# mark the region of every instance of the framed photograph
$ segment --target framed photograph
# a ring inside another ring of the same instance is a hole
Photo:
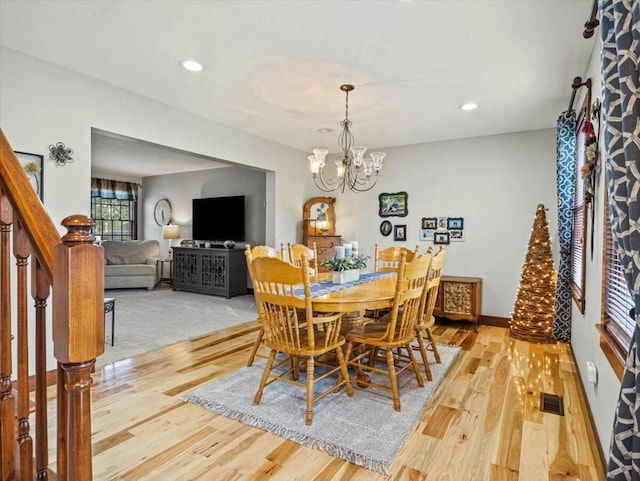
[[[464,231],[461,229],[450,229],[449,232],[450,240],[451,242],[458,241],[464,241]]]
[[[464,222],[463,218],[451,217],[450,216],[447,220],[447,229],[452,230],[452,229],[461,230],[465,227],[463,227],[463,222]]]
[[[448,218],[446,217],[438,217],[437,220],[437,229],[447,229],[448,223]]]
[[[29,153],[16,151],[14,153],[20,162],[35,191],[38,195],[41,201],[43,202],[43,155]]]
[[[407,204],[408,194],[405,192],[401,192],[397,193],[381,193],[379,196],[379,213],[380,217],[398,216],[403,217],[408,215],[408,208]]]
[[[387,236],[391,233],[392,229],[392,225],[390,221],[386,220],[387,221],[383,221],[380,225],[380,231],[383,236]]]
[[[421,229],[420,234],[420,240],[425,241],[433,241],[434,237],[435,230],[431,229]]]
[[[426,217],[422,218],[422,229],[425,230],[433,230],[437,229],[437,218],[435,217]]]
[[[406,241],[406,225],[395,225],[394,228],[394,240],[397,241]]]
[[[434,234],[434,244],[449,244],[450,242],[450,235],[449,231],[436,231]]]

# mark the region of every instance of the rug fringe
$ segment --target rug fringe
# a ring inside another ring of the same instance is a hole
[[[345,460],[349,462],[365,468],[385,475],[389,475],[389,471],[390,463],[376,460],[358,453],[346,448],[341,447],[329,442],[317,440],[306,434],[274,424],[257,416],[247,414],[213,401],[208,401],[192,394],[181,397],[182,400],[201,406],[213,412],[263,430],[308,447],[318,449],[326,452],[331,455]]]

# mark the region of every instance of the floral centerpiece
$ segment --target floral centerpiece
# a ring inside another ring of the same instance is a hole
[[[366,260],[369,256],[359,255],[346,255],[340,258],[328,259],[324,261],[323,265],[329,268],[333,273],[332,282],[336,284],[341,284],[354,281],[359,279],[361,269],[366,267]]]

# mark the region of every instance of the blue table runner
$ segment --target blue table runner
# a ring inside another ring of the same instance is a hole
[[[359,279],[354,281],[342,284],[334,284],[330,279],[328,280],[310,283],[311,297],[318,297],[326,294],[344,289],[361,284],[373,281],[382,278],[395,276],[396,274],[392,272],[361,272]],[[295,287],[294,294],[297,296],[304,297],[304,286]]]

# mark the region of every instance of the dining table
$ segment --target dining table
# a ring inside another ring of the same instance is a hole
[[[369,309],[383,309],[392,307],[395,294],[396,286],[396,278],[395,273],[385,273],[386,275],[360,283],[346,283],[343,288],[322,295],[312,296],[312,304],[314,312],[331,313],[346,313],[359,311]],[[319,273],[317,281],[328,281],[331,277],[331,273]]]
[[[312,295],[312,308],[315,313],[343,313],[342,324],[342,331],[346,332],[361,325],[365,319],[365,310],[377,310],[390,309],[393,304],[396,288],[396,273],[378,273],[376,278],[354,283],[348,283],[333,291],[319,295]],[[324,283],[330,282],[331,273],[319,273],[316,282]]]

